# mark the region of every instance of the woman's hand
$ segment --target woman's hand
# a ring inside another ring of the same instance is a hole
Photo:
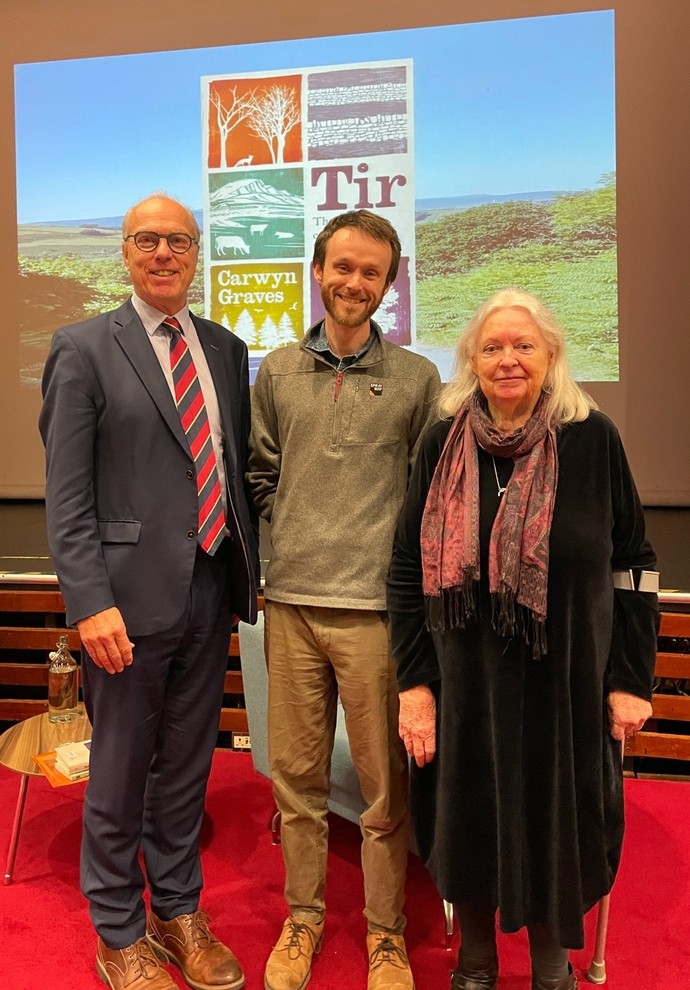
[[[403,741],[408,754],[415,759],[416,764],[421,767],[433,760],[436,750],[436,706],[433,694],[427,686],[418,686],[399,693],[399,734]]]
[[[622,691],[612,691],[608,697],[608,702],[610,726],[610,731],[613,738],[620,741],[641,729],[645,722],[652,714],[652,706],[647,700],[632,694]]]

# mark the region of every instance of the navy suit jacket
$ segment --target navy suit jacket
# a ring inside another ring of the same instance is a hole
[[[47,451],[46,502],[49,544],[65,602],[68,624],[112,606],[120,608],[129,636],[150,635],[170,627],[182,614],[187,603],[197,547],[198,506],[194,465],[172,394],[144,328],[130,300],[117,310],[55,332],[43,377],[43,405],[38,425]],[[245,621],[255,622],[258,572],[258,522],[244,485],[250,417],[247,348],[240,339],[214,322],[192,317],[215,385],[224,436],[224,454],[228,501],[228,528],[233,539],[230,573],[232,610]]]

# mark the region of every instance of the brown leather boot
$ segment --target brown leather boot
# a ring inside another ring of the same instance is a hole
[[[132,944],[121,949],[110,949],[98,938],[96,966],[101,979],[113,990],[177,990],[175,983],[156,957],[146,937],[141,937]]]
[[[559,979],[547,979],[541,978],[534,974],[532,976],[532,990],[578,990],[578,983],[571,966],[569,964],[569,972],[566,977]]]
[[[190,914],[183,914],[164,922],[151,911],[148,924],[148,938],[155,952],[174,963],[181,971],[186,983],[195,990],[237,990],[244,986],[245,978],[239,962],[229,948],[214,937],[209,928],[207,915],[200,910]]]

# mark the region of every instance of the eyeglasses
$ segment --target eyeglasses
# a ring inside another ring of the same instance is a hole
[[[191,248],[192,244],[198,244],[199,240],[183,232],[173,232],[166,235],[157,233],[152,231],[139,231],[139,232],[125,236],[124,241],[132,238],[137,248],[144,252],[152,252],[156,250],[161,239],[165,239],[170,250],[176,254],[184,254]]]

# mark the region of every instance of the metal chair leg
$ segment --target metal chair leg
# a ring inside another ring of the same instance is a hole
[[[444,899],[443,901],[443,905],[445,920],[445,947],[447,951],[450,951],[452,946],[452,939],[454,931],[454,909],[452,904]]]
[[[12,881],[13,872],[23,815],[30,776],[22,773],[20,781],[18,798],[16,806],[7,860],[5,873],[3,881],[4,885],[10,885]]]
[[[281,818],[279,810],[275,809],[269,821],[269,827],[271,831],[272,845],[281,845],[281,831],[280,833]]]

